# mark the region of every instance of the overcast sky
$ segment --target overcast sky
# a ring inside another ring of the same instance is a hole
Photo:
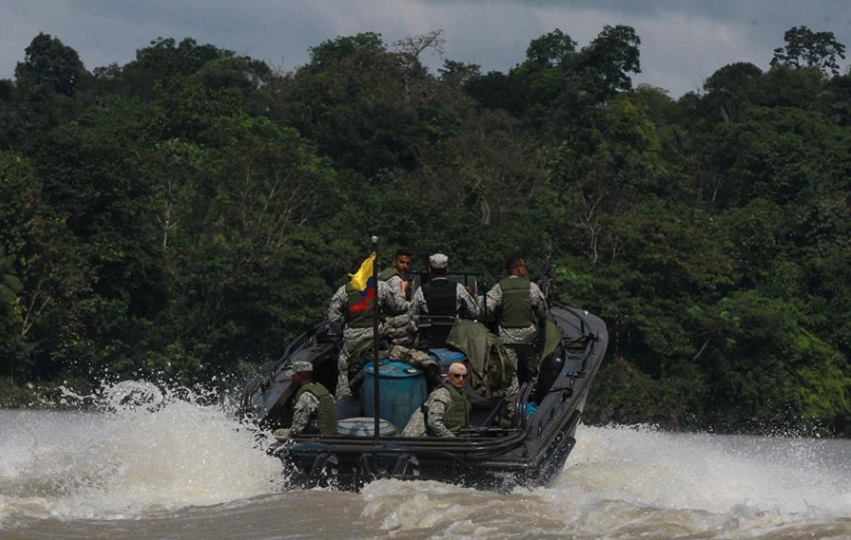
[[[402,38],[441,29],[445,40],[443,57],[428,53],[421,59],[435,72],[445,59],[481,65],[482,71],[506,71],[523,60],[530,41],[557,28],[584,47],[607,25],[623,24],[633,27],[641,39],[641,74],[633,78],[635,84],[645,83],[668,90],[673,98],[702,88],[703,81],[721,67],[743,60],[766,70],[776,47],[784,46],[783,33],[793,26],[806,26],[813,31],[830,31],[851,52],[851,0],[249,0],[0,0],[0,79],[13,78],[16,63],[24,60],[25,49],[39,32],[47,33],[76,50],[88,70],[116,63],[122,66],[135,58],[136,52],[158,37],[193,38],[200,44],[209,44],[260,60],[288,72],[308,62],[308,49],[330,39],[369,31],[379,33],[388,45]],[[843,73],[850,63],[848,57],[841,62]]]

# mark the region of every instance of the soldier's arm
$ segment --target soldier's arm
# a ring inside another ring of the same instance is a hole
[[[444,422],[446,411],[451,398],[447,390],[440,388],[433,393],[429,400],[427,423],[433,435],[439,437],[456,437],[446,426]]]
[[[487,293],[485,299],[488,314],[489,313],[494,313],[496,309],[500,306],[502,299],[502,290],[499,284],[495,284]]]
[[[461,306],[455,306],[458,308],[458,312],[464,314],[465,318],[472,319],[479,319],[480,311],[478,304],[461,284],[458,284],[456,289],[457,291],[456,296]]]
[[[345,313],[348,308],[349,303],[349,299],[346,293],[346,287],[344,286],[338,289],[331,298],[331,303],[328,307],[328,320],[331,324],[331,331],[335,334],[341,334],[343,331],[343,324],[345,321]]]
[[[294,406],[292,425],[290,431],[290,436],[301,434],[308,425],[312,414],[319,410],[319,400],[309,392],[304,392]]]
[[[403,284],[404,280],[400,276],[396,275],[391,278],[385,282],[390,290],[395,294],[404,296]]]
[[[534,283],[531,283],[530,292],[531,305],[536,317],[537,317],[538,321],[542,321],[546,320],[549,311],[546,299],[540,287]]]
[[[345,287],[340,287],[332,297],[329,307],[328,314],[328,320],[334,325],[342,327],[344,317],[344,313],[348,303],[348,299],[346,294]]]
[[[377,290],[382,309],[389,315],[397,315],[406,312],[410,306],[401,291],[396,292],[385,282],[379,282]]]
[[[415,317],[421,313],[425,313],[427,311],[422,309],[422,304],[424,304],[424,297],[421,288],[416,291],[411,301],[408,312],[409,316]]]

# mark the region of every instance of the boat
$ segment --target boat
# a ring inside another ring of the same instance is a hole
[[[576,442],[575,437],[592,383],[605,354],[608,341],[607,327],[600,318],[584,310],[558,303],[550,303],[550,321],[557,339],[544,350],[536,383],[522,382],[511,421],[499,421],[496,413],[500,405],[500,398],[485,399],[464,388],[473,403],[470,426],[453,438],[401,437],[405,419],[424,401],[430,384],[425,370],[382,357],[387,349],[371,348],[372,356],[352,380],[362,379],[358,396],[337,402],[338,429],[335,435],[301,435],[268,446],[268,451],[281,459],[290,485],[301,487],[329,486],[354,492],[376,479],[434,480],[482,489],[509,490],[516,486],[531,488],[549,485],[563,467]],[[290,343],[268,374],[256,378],[244,387],[239,406],[240,417],[267,432],[290,426],[296,386],[291,379],[290,365],[295,361],[311,361],[314,377],[333,393],[337,379],[337,359],[343,341],[327,321],[320,321]],[[450,362],[471,360],[455,340],[426,341],[423,349],[445,372]],[[441,328],[441,324],[420,321],[420,332]],[[468,325],[495,330],[484,323],[463,322]]]

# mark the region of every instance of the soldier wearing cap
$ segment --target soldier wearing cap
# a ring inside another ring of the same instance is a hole
[[[413,318],[419,315],[448,316],[458,318],[477,319],[480,313],[478,304],[462,284],[453,282],[448,279],[448,257],[440,252],[429,256],[427,272],[430,280],[417,290],[412,299],[409,313]]]
[[[464,387],[467,374],[467,368],[463,363],[455,362],[450,365],[446,381],[430,393],[424,405],[413,413],[402,433],[402,437],[421,437],[426,435],[436,437],[455,437],[458,431],[469,426],[470,418],[471,404],[464,394]]]
[[[324,385],[313,380],[312,365],[309,361],[301,360],[292,361],[290,370],[293,383],[299,386],[298,392],[296,393],[292,424],[289,430],[283,429],[276,430],[274,434],[276,438],[283,439],[302,434],[312,434],[331,435],[335,434],[337,425],[334,399]]]

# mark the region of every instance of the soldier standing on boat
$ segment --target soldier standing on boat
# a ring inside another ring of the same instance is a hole
[[[330,303],[328,317],[332,331],[339,333],[342,329],[343,343],[338,360],[338,380],[335,394],[337,401],[351,395],[351,390],[348,372],[350,358],[361,350],[367,348],[373,338],[374,310],[372,304],[377,299],[380,310],[387,315],[396,315],[404,313],[410,307],[403,295],[394,293],[386,282],[377,281],[375,298],[363,299],[362,292],[356,289],[350,282],[343,285],[335,292]],[[359,305],[362,309],[352,309]]]
[[[324,385],[313,380],[312,365],[309,361],[297,360],[292,363],[291,369],[292,373],[291,377],[294,384],[298,385],[299,389],[296,395],[292,423],[290,429],[280,429],[275,431],[274,436],[280,440],[303,434],[335,435],[337,425],[334,399]]]
[[[406,300],[410,301],[411,295],[409,273],[412,263],[413,256],[411,252],[401,248],[396,253],[389,267],[380,272],[378,276],[379,281],[385,282],[394,294],[405,296]],[[415,331],[409,315],[407,312],[387,318],[384,322],[384,334],[394,345],[408,345],[412,344]]]
[[[543,332],[548,314],[548,307],[546,299],[540,288],[527,277],[528,270],[524,258],[517,256],[507,258],[506,269],[508,276],[495,285],[486,295],[486,309],[488,313],[495,313],[498,326],[498,334],[518,371],[521,382],[536,383],[540,360],[534,346],[538,333]]]
[[[446,382],[432,391],[423,405],[413,413],[402,433],[402,437],[421,437],[426,435],[436,437],[455,437],[457,432],[463,428],[468,427],[470,423],[471,404],[464,394],[464,387],[467,376],[467,368],[463,363],[455,362],[450,365]]]
[[[478,304],[463,285],[448,280],[448,257],[440,252],[430,256],[427,270],[429,277],[429,281],[417,290],[412,299],[409,313],[413,318],[420,314],[429,315],[448,316],[473,320],[478,318],[480,312]]]

